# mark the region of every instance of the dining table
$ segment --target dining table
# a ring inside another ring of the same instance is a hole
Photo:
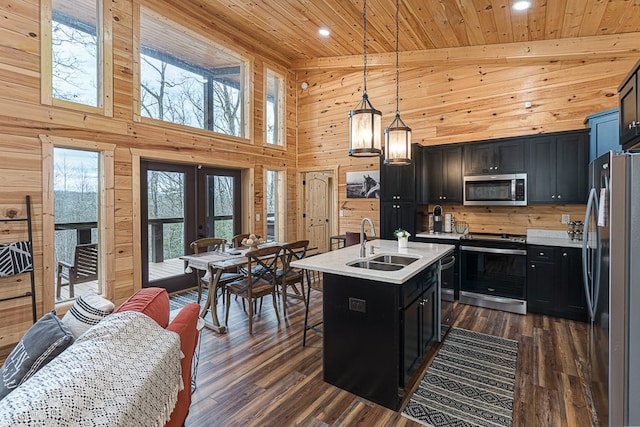
[[[226,325],[222,325],[218,317],[217,308],[219,283],[223,273],[227,271],[234,270],[247,266],[248,260],[246,253],[256,248],[261,248],[269,246],[281,245],[284,243],[272,241],[250,247],[240,249],[235,247],[228,251],[214,251],[182,256],[179,258],[187,262],[186,273],[190,273],[196,270],[205,272],[205,279],[208,279],[208,294],[204,305],[199,316],[205,321],[205,327],[213,330],[218,333],[226,333],[227,329]],[[210,322],[206,317],[208,310],[212,313]]]

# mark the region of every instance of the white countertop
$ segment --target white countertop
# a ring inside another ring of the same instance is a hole
[[[423,238],[429,238],[449,240],[460,240],[461,237],[465,235],[466,234],[461,234],[453,232],[451,233],[443,233],[445,232],[437,233],[431,233],[427,231],[423,231],[423,232],[416,234],[415,238],[416,237]]]
[[[538,245],[562,247],[582,248],[582,241],[571,240],[565,230],[552,230],[528,229],[527,234],[526,241],[528,245]]]
[[[427,243],[409,242],[407,248],[398,248],[397,240],[372,240],[367,243],[367,257],[359,258],[360,244],[308,257],[292,262],[292,266],[311,270],[396,284],[402,284],[435,262],[454,249],[454,245]],[[348,266],[347,263],[357,260],[365,260],[387,254],[411,255],[420,259],[397,271],[384,271]],[[370,255],[370,246],[375,247],[375,255]]]

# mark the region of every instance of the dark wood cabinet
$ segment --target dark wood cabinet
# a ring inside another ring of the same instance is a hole
[[[587,321],[587,311],[585,301],[585,294],[582,279],[582,267],[581,250],[577,248],[571,248],[529,245],[527,256],[528,261],[527,280],[527,311],[531,312],[583,321]]]
[[[620,115],[619,130],[620,143],[624,149],[629,149],[640,143],[640,93],[638,90],[638,73],[640,69],[640,60],[623,81],[618,89],[619,95],[619,111]]]
[[[413,144],[413,149],[412,154],[414,162],[415,186],[415,202],[418,204],[424,205],[429,203],[428,175],[429,171],[427,165],[427,147],[423,147],[418,144]]]
[[[412,240],[416,233],[416,205],[412,203],[386,202],[381,202],[380,207],[380,233],[382,239],[396,239],[394,231],[401,228],[409,232],[413,236],[409,238]]]
[[[324,274],[323,301],[324,336],[323,345],[323,379],[327,382],[391,409],[399,410],[404,394],[404,389],[436,341],[438,262],[402,285],[392,284],[326,273]]]
[[[520,173],[525,171],[525,156],[524,143],[522,138],[510,138],[498,140],[469,143],[464,146],[464,175],[491,174],[499,174]]]
[[[426,184],[427,188],[428,202],[441,204],[446,203],[462,203],[462,146],[446,147],[425,148],[423,151],[423,166],[426,170],[426,182],[422,181],[422,185]]]
[[[589,148],[588,129],[578,131],[574,131],[531,137],[527,144],[529,148],[527,157],[528,200],[528,204],[545,203],[586,203],[588,174],[588,152]]]
[[[411,202],[415,201],[415,183],[414,164],[399,166],[393,166],[385,165],[381,157],[380,165],[381,202]]]

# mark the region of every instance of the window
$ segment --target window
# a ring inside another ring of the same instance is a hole
[[[42,7],[42,22],[51,22],[51,26],[42,30],[51,33],[43,35],[43,50],[50,51],[51,55],[41,55],[43,71],[49,69],[51,73],[42,73],[42,102],[48,104],[59,102],[71,102],[91,107],[101,107],[109,116],[111,112],[112,72],[111,43],[105,43],[104,36],[110,34],[110,19],[108,7],[103,10],[103,2],[99,0],[50,0],[50,8]],[[50,40],[50,45],[44,44]]]
[[[247,135],[245,115],[245,72],[246,62],[237,55],[217,46],[141,6],[140,22],[140,116],[213,131],[232,136],[243,137]]]
[[[285,227],[286,223],[286,201],[285,172],[281,171],[266,170],[266,208],[267,230],[267,239],[271,240],[282,241],[286,239]]]
[[[265,118],[266,122],[265,126],[267,143],[282,146],[284,138],[284,79],[279,75],[268,69],[266,70],[266,97]]]

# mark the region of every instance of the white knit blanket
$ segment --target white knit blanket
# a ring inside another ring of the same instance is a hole
[[[0,426],[165,426],[177,401],[177,395],[182,386],[180,363],[181,356],[179,335],[162,329],[154,320],[139,312],[128,311],[108,316],[81,336],[77,341],[32,377],[0,401]]]

